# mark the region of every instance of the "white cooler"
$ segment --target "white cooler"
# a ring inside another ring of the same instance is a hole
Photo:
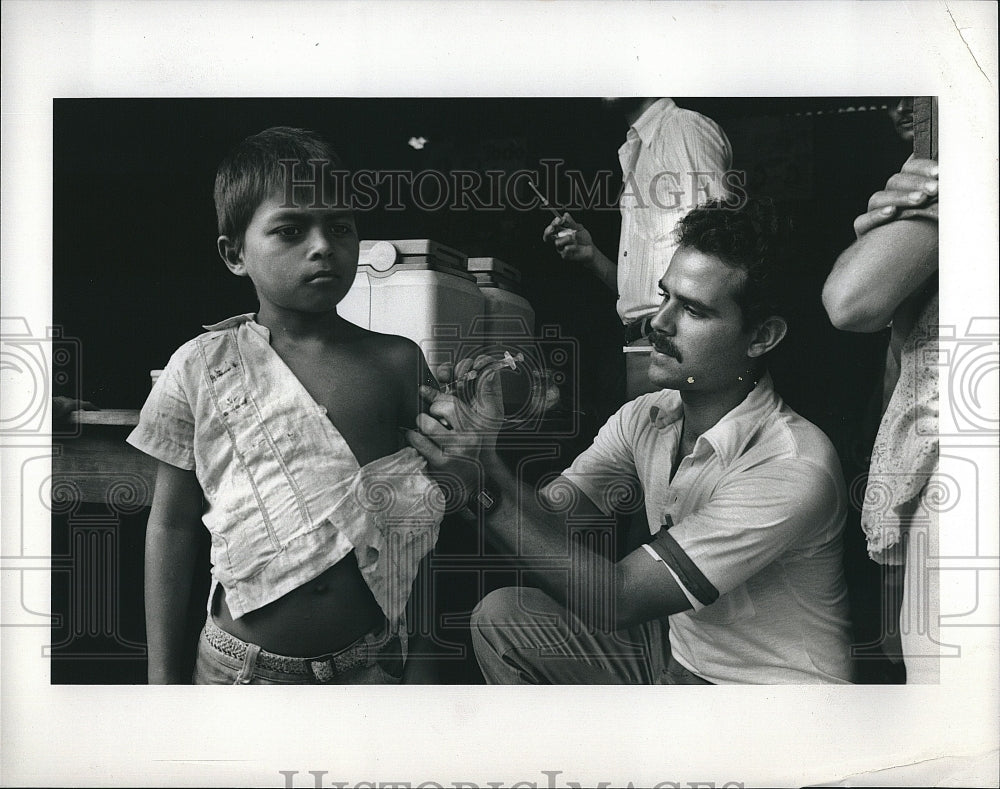
[[[467,270],[474,275],[484,298],[484,333],[492,335],[505,335],[521,333],[529,337],[534,335],[535,313],[529,301],[522,295],[520,287],[521,276],[517,269],[501,260],[491,257],[468,258]],[[517,326],[524,327],[519,332]]]
[[[466,255],[429,239],[385,241],[362,241],[358,270],[352,288],[338,306],[339,315],[358,325],[374,331],[408,337],[420,345],[433,368],[435,357],[451,357],[456,338],[468,337],[474,322],[484,314],[484,298],[472,274],[466,271]]]

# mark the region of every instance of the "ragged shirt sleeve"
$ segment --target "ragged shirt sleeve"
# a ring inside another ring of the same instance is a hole
[[[735,589],[787,552],[819,550],[841,532],[845,513],[843,491],[828,471],[799,459],[775,462],[741,472],[722,482],[707,503],[675,524],[668,523],[649,544],[685,589],[696,610],[711,604],[722,595]]]
[[[184,470],[193,470],[195,466],[194,440],[195,422],[190,400],[183,379],[183,348],[173,356],[150,393],[140,413],[139,423],[126,439],[128,443],[148,455]]]

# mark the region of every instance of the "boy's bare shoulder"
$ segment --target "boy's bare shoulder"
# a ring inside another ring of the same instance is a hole
[[[359,343],[363,346],[365,353],[388,363],[392,366],[408,370],[412,369],[414,365],[420,366],[424,364],[423,354],[418,344],[411,339],[398,335],[380,333],[361,328],[358,337]]]
[[[383,353],[401,353],[405,354],[420,353],[420,348],[413,340],[399,335],[381,333],[358,327],[357,341],[365,345],[366,349]]]

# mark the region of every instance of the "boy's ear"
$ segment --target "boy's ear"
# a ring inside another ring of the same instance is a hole
[[[244,277],[248,275],[243,259],[241,245],[228,236],[223,235],[218,237],[217,246],[220,255],[229,270],[235,275]]]
[[[784,338],[787,332],[787,322],[779,316],[770,316],[759,325],[747,350],[747,355],[751,358],[759,358],[777,346]]]

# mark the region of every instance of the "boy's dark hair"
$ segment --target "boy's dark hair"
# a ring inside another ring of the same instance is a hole
[[[277,189],[285,189],[288,173],[293,172],[297,183],[313,181],[313,161],[317,161],[316,168],[327,166],[332,170],[342,168],[341,160],[327,140],[316,132],[290,127],[272,127],[244,139],[224,158],[217,171],[214,193],[219,233],[240,242],[258,206]],[[296,161],[293,171],[280,163],[284,161]],[[316,199],[322,199],[322,195],[316,195]]]
[[[715,256],[727,265],[742,269],[747,275],[736,299],[742,310],[745,327],[754,326],[773,314],[787,317],[792,307],[789,294],[793,279],[789,258],[791,225],[788,220],[780,216],[769,199],[748,199],[735,209],[718,198],[697,206],[678,222],[675,231],[678,244]]]

